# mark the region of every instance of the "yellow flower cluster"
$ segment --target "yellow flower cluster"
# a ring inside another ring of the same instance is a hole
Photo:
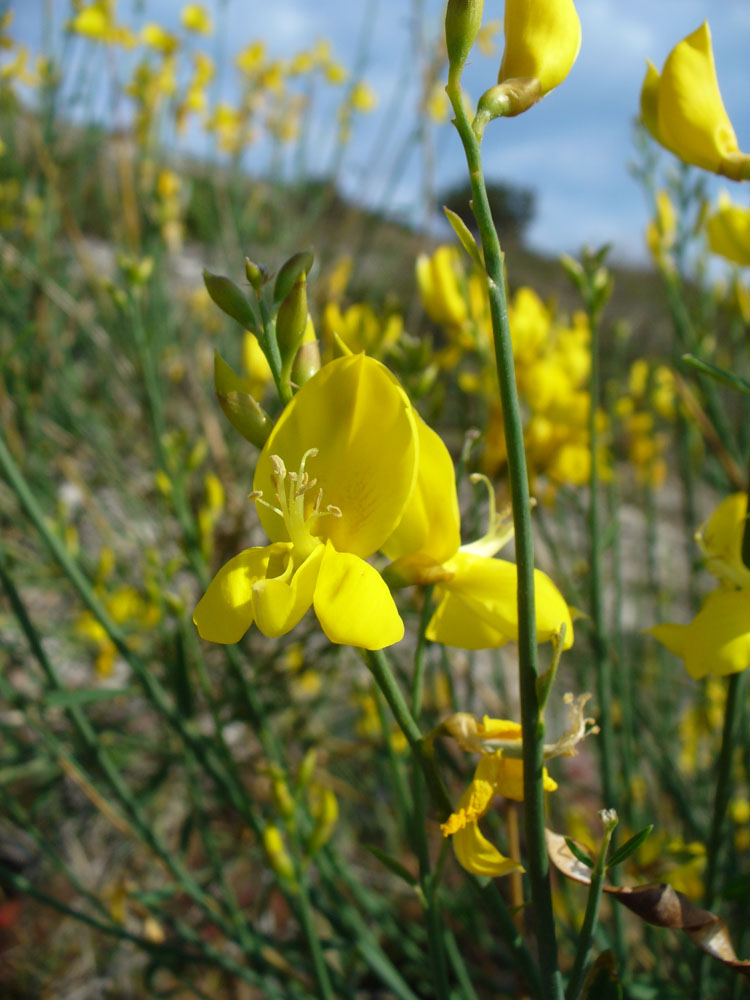
[[[525,413],[525,442],[531,478],[547,477],[551,496],[559,485],[579,486],[587,482],[590,474],[589,429],[590,396],[587,387],[590,371],[590,333],[585,315],[578,312],[568,324],[559,319],[530,287],[519,288],[508,307],[518,388]],[[422,255],[417,259],[416,274],[422,301],[428,316],[443,328],[447,344],[437,357],[444,370],[457,372],[458,385],[464,392],[482,395],[489,402],[490,412],[482,469],[492,475],[502,468],[506,460],[501,413],[497,397],[495,367],[489,306],[482,277],[475,271],[467,272],[456,247],[440,246],[432,256]],[[609,461],[605,452],[599,459],[605,475]],[[605,414],[597,414],[601,430],[607,429]]]
[[[627,393],[618,400],[615,407],[616,416],[622,421],[627,455],[635,471],[637,481],[659,489],[666,479],[667,469],[665,455],[668,439],[666,432],[657,430],[657,421],[672,422],[676,414],[676,402],[673,371],[665,365],[650,365],[645,359],[639,359],[632,363],[629,373]]]

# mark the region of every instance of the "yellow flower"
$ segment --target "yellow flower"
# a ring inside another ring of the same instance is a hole
[[[417,433],[418,420],[405,393],[383,365],[360,354],[332,361],[310,379],[287,406],[263,447],[256,469],[252,497],[272,544],[243,551],[220,570],[196,608],[193,619],[202,637],[220,643],[236,643],[254,622],[266,636],[278,636],[291,630],[312,605],[329,640],[375,650],[399,641],[404,628],[387,585],[366,559],[383,546],[400,522],[415,486],[421,440]]]
[[[377,105],[377,94],[366,83],[359,81],[354,86],[349,96],[349,101],[352,108],[361,113],[368,113],[374,110]]]
[[[692,678],[699,679],[708,675],[721,676],[739,672],[750,666],[750,589],[736,590],[717,589],[708,595],[697,615],[689,625],[662,624],[646,630],[672,652],[684,660],[686,669]]]
[[[572,0],[506,0],[504,21],[505,48],[498,78],[499,85],[518,80],[533,80],[538,84],[538,99],[560,84],[569,73],[578,54],[581,42],[581,25]]]
[[[515,564],[494,558],[495,553],[512,537],[512,525],[495,514],[494,491],[486,479],[490,495],[489,530],[485,536],[474,542],[460,547],[460,518],[452,463],[443,443],[434,435],[433,452],[428,463],[420,463],[416,487],[398,529],[383,547],[383,552],[394,561],[387,571],[387,578],[403,585],[411,583],[434,583],[439,602],[425,633],[430,640],[465,649],[497,648],[518,638],[517,594],[517,569]],[[574,636],[570,611],[558,589],[545,573],[534,570],[537,639],[541,642],[554,640],[564,627],[564,649],[572,647]]]
[[[734,130],[723,104],[717,79],[708,24],[704,22],[701,26],[676,45],[667,58],[661,74],[649,61],[641,93],[641,114],[644,125],[656,140],[685,162],[736,180],[750,179],[750,156],[740,152]]]
[[[170,55],[174,53],[178,47],[179,43],[177,37],[169,32],[160,25],[153,22],[146,23],[141,31],[141,38],[144,44],[166,55]]]
[[[431,257],[425,254],[419,254],[416,264],[416,275],[420,293],[424,307],[431,319],[437,323],[447,326],[461,326],[468,316],[467,306],[459,287],[459,279],[464,275],[461,268],[459,252],[455,246],[444,245],[437,248]]]
[[[706,224],[709,245],[712,251],[735,263],[745,266],[750,266],[750,209],[732,204],[727,194],[722,192],[716,212],[707,219]]]
[[[747,494],[739,492],[726,497],[707,520],[701,525],[696,533],[696,540],[703,553],[707,569],[723,583],[750,590],[750,569],[744,564],[741,552],[747,512]]]
[[[206,10],[201,4],[195,3],[189,3],[184,6],[181,12],[181,23],[186,30],[206,35],[212,34],[213,26],[210,16]]]
[[[471,873],[491,877],[498,877],[523,868],[517,862],[503,856],[482,834],[478,824],[490,809],[496,796],[501,795],[516,801],[523,801],[522,727],[513,721],[492,719],[485,716],[481,724],[468,713],[458,713],[448,718],[441,727],[454,738],[464,751],[482,753],[472,781],[462,795],[457,810],[440,826],[444,836],[453,838],[454,851],[460,864]],[[568,694],[565,701],[572,706],[570,711],[571,727],[555,744],[544,745],[544,759],[560,756],[575,756],[577,744],[589,734],[598,731],[593,719],[584,717],[584,708],[591,695],[583,695],[575,700]],[[543,786],[545,791],[554,791],[558,786],[543,768]]]

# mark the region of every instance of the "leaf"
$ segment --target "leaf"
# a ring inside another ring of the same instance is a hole
[[[572,855],[587,868],[594,868],[594,861],[586,852],[581,845],[578,844],[570,838],[565,837],[565,843]]]
[[[750,978],[750,960],[739,960],[734,950],[726,923],[714,913],[699,908],[685,896],[664,883],[657,883],[633,887],[604,886],[603,891],[628,908],[643,920],[653,925],[683,931],[698,948],[711,957],[734,969],[744,976]],[[547,828],[546,833],[547,848],[551,862],[566,876],[582,884],[591,884],[590,872],[578,863],[567,845],[573,842]]]
[[[370,853],[394,874],[413,887],[417,885],[417,880],[399,861],[373,845],[364,845],[365,849]]]
[[[606,866],[608,870],[621,863],[633,854],[647,838],[653,830],[653,824],[650,824],[628,840],[615,851],[613,853],[608,860]]]
[[[473,236],[461,217],[445,205],[443,210],[456,235],[469,256],[480,271],[485,271],[485,266],[480,251]]]
[[[246,330],[257,331],[257,324],[255,316],[249,302],[239,287],[226,276],[213,274],[204,268],[203,277],[205,286],[214,303],[226,314],[235,320]]]
[[[681,359],[686,365],[701,373],[746,395],[750,395],[750,382],[734,374],[702,360],[690,354],[683,354]]]

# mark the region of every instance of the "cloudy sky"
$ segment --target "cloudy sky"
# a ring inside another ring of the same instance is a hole
[[[486,173],[492,178],[531,186],[537,194],[537,216],[528,235],[533,245],[550,253],[613,241],[619,258],[640,259],[644,254],[642,234],[647,215],[644,197],[626,168],[634,153],[632,134],[646,57],[660,67],[672,46],[707,18],[710,23],[720,87],[742,149],[750,151],[750,59],[750,0],[576,0],[584,34],[580,55],[568,79],[531,111],[515,119],[491,123],[484,142]],[[415,22],[421,10],[424,36],[429,43],[440,29],[442,0],[203,0],[216,16],[219,32],[214,41],[223,69],[219,86],[227,99],[233,95],[232,55],[253,38],[263,37],[274,55],[286,57],[324,36],[331,39],[339,59],[351,68],[361,58],[366,81],[380,94],[378,110],[358,125],[341,177],[348,192],[412,218],[419,203],[422,168],[418,147],[410,140],[417,89],[417,62],[414,56]],[[62,45],[60,27],[69,11],[67,0],[10,0],[16,16],[14,33],[39,50],[44,44],[44,8],[54,13],[53,45]],[[464,178],[460,144],[450,124],[435,133],[435,169],[438,187]],[[148,18],[176,28],[183,0],[120,0],[121,19],[136,26]],[[327,161],[336,130],[333,109],[321,105],[310,135],[308,162],[321,168]],[[499,59],[477,55],[464,78],[473,99],[495,82]],[[485,0],[485,20],[502,18],[502,0]],[[734,185],[731,194],[747,203],[749,193]]]

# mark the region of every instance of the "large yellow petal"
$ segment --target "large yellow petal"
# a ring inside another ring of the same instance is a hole
[[[320,454],[307,460],[307,472],[318,484],[306,494],[306,514],[311,513],[317,491],[322,488],[322,506],[333,505],[341,510],[341,517],[326,515],[317,520],[313,531],[324,541],[330,538],[337,550],[365,557],[376,551],[393,532],[400,521],[416,480],[418,447],[414,413],[406,394],[384,365],[363,355],[352,355],[329,362],[303,386],[284,410],[261,452],[255,474],[254,489],[263,491],[264,498],[271,501],[274,495],[271,455],[279,455],[290,472],[296,472],[307,450],[316,448]],[[287,540],[287,534],[281,517],[259,504],[258,511],[262,525],[272,540]]]
[[[458,595],[484,622],[503,635],[516,641],[518,635],[517,600],[517,569],[515,564],[503,560],[492,559],[460,551],[447,565],[454,571],[453,577],[441,585],[444,589]],[[548,576],[539,570],[534,571],[535,586],[536,628],[538,641],[549,641],[565,625],[564,649],[572,647],[574,635],[570,611],[560,592]]]
[[[640,98],[641,121],[654,140],[663,144],[663,140],[659,130],[658,118],[660,73],[651,61],[647,59],[647,68],[641,89]]]
[[[706,568],[724,582],[743,588],[750,588],[750,571],[742,559],[742,542],[745,528],[747,511],[747,493],[737,492],[726,497],[700,527],[696,534],[696,539],[703,552]]]
[[[314,551],[295,571],[291,576],[271,577],[267,576],[256,581],[253,586],[253,602],[256,625],[266,637],[277,637],[285,634],[295,627],[313,603],[313,595],[325,547],[321,544]]]
[[[718,210],[705,222],[709,245],[712,251],[741,266],[750,266],[750,209],[729,203],[719,204]]]
[[[750,665],[750,590],[725,590],[720,589],[709,594],[695,618],[688,626],[670,625],[655,626],[647,631],[684,660],[687,671],[694,678],[699,679],[708,675],[721,676],[742,671]]]
[[[431,641],[458,648],[472,650],[498,648],[506,644],[511,638],[485,622],[477,613],[473,605],[465,600],[459,595],[446,590],[442,592],[442,597],[426,630],[426,637]]]
[[[264,547],[256,547],[245,550],[233,558],[219,570],[195,609],[193,619],[201,637],[209,641],[230,645],[239,641],[253,622],[254,616],[252,596],[254,582],[265,575],[270,559],[290,550],[290,546],[271,545]]]
[[[329,540],[326,544],[313,598],[314,609],[323,630],[331,642],[375,650],[394,644],[403,638],[404,626],[390,591],[380,575],[373,567],[357,556],[338,552]]]
[[[722,173],[737,180],[747,175],[750,158],[740,153],[734,130],[723,104],[717,79],[708,24],[704,22],[701,26],[676,45],[667,58],[663,68],[659,84],[658,131],[665,145],[684,161],[716,173]]]
[[[518,78],[535,78],[540,82],[542,96],[561,83],[569,73],[578,54],[581,42],[581,24],[572,0],[505,0],[505,48],[498,79],[499,83]]]
[[[419,447],[419,455],[417,481],[400,523],[381,550],[392,560],[405,556],[417,554],[428,557],[439,565],[456,553],[460,545],[460,517],[453,462],[447,448],[440,437],[417,414],[416,419]]]
[[[511,859],[504,857],[482,834],[477,823],[469,823],[454,834],[452,838],[455,855],[462,867],[473,874],[489,877],[498,877],[508,874],[513,871],[524,871],[523,867]]]

